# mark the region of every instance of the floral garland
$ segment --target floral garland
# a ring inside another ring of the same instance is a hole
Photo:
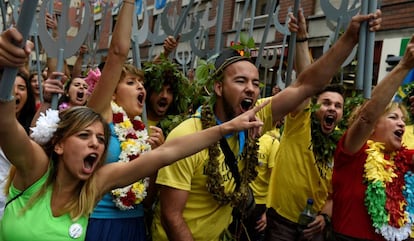
[[[210,157],[206,169],[206,173],[208,177],[206,187],[213,197],[220,205],[224,205],[230,203],[233,207],[237,207],[246,203],[249,193],[249,188],[248,184],[256,178],[257,174],[256,166],[258,165],[257,153],[258,149],[257,139],[253,140],[248,139],[241,155],[241,159],[245,160],[246,164],[245,168],[240,173],[241,181],[239,189],[235,190],[231,193],[226,193],[223,184],[224,181],[222,176],[219,171],[219,164],[218,157],[220,153],[218,142],[212,145],[207,149]],[[203,105],[201,112],[201,120],[203,129],[205,129],[216,125],[215,117],[209,105]]]
[[[119,156],[119,162],[128,162],[138,157],[142,153],[149,151],[151,147],[146,140],[148,139],[148,134],[144,124],[139,116],[137,116],[131,121],[123,109],[114,102],[110,102],[112,107],[114,128],[120,142],[121,152]],[[148,178],[144,178],[135,183],[122,188],[118,188],[111,191],[114,202],[119,209],[124,210],[133,209],[135,205],[140,204],[147,194],[146,190],[149,181]]]
[[[328,170],[332,170],[333,166],[333,158],[337,143],[343,133],[341,130],[335,129],[332,133],[328,134],[328,135],[322,132],[321,127],[320,121],[318,121],[313,112],[311,116],[311,141],[312,149],[314,154],[316,165],[318,169],[320,177],[326,179],[327,174]]]
[[[414,205],[414,195],[411,191],[414,183],[414,175],[409,170],[410,166],[410,162],[404,154],[405,147],[401,147],[398,151],[392,153],[389,160],[384,159],[384,144],[369,140],[368,143],[369,148],[365,151],[368,155],[364,168],[364,176],[367,183],[367,188],[365,194],[365,202],[374,227],[376,232],[380,234],[387,240],[406,240],[410,235],[413,223]]]

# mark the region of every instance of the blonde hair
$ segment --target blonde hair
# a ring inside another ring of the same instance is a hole
[[[60,113],[60,122],[58,123],[58,127],[52,138],[44,147],[46,153],[50,154],[50,172],[47,180],[38,192],[31,197],[26,206],[22,211],[23,212],[29,209],[41,196],[45,194],[48,188],[55,182],[57,175],[57,171],[59,156],[54,151],[55,145],[91,125],[97,122],[102,123],[104,130],[105,141],[104,145],[105,147],[103,155],[99,161],[97,169],[98,168],[103,165],[106,158],[107,149],[109,141],[110,133],[109,127],[105,120],[97,113],[88,107],[80,106],[76,106],[68,109]],[[89,179],[80,183],[78,189],[78,193],[73,196],[62,209],[63,212],[68,212],[72,219],[76,220],[83,216],[88,216],[93,210],[97,202],[101,197],[99,190],[97,190],[95,173],[93,173]]]
[[[144,72],[133,65],[131,64],[124,64],[122,68],[121,77],[120,75],[120,80],[122,80],[128,74],[130,74],[138,77],[144,81],[145,81]]]

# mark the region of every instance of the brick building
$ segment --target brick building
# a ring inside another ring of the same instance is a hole
[[[260,67],[261,77],[267,85],[267,91],[276,83],[276,74],[282,54],[285,62],[287,58],[288,48],[287,44],[282,49],[284,35],[275,27],[277,23],[284,27],[288,8],[293,6],[295,0],[279,1],[258,0],[254,1],[238,0],[210,0],[194,0],[182,30],[183,35],[197,27],[204,30],[203,35],[206,39],[202,41],[199,32],[188,40],[182,40],[176,53],[173,57],[184,69],[195,68],[198,56],[194,57],[195,51],[193,46],[197,44],[197,50],[203,49],[205,59],[223,48],[230,46],[232,42],[237,42],[240,33],[239,29],[253,37],[258,49],[261,43],[264,43],[263,58],[269,60],[277,59],[271,67]],[[407,40],[414,32],[414,1],[382,0],[380,3],[383,14],[383,21],[381,30],[375,34],[374,70],[373,79],[374,84],[385,75],[388,65],[385,61],[389,55],[401,56]],[[167,16],[169,27],[174,28],[191,0],[179,0],[175,1],[165,0],[137,0],[137,3],[146,3],[139,6],[138,19],[138,29],[145,25],[145,17],[148,17],[148,23],[149,31],[148,35],[140,45],[139,55],[143,61],[150,59],[162,50],[162,36],[166,36],[162,24],[163,13]],[[346,12],[359,7],[361,0],[348,1],[340,0],[300,0],[301,6],[308,21],[309,41],[313,57],[317,58],[323,54],[326,42],[335,30],[331,27],[337,23],[327,20],[323,5],[339,9],[342,2],[349,2],[350,6],[346,6]],[[106,50],[109,45],[111,29],[116,21],[118,0],[111,0],[111,10],[102,18],[106,1],[100,0],[89,1],[96,7],[94,14],[94,40],[99,40],[98,44],[94,43],[93,47],[96,51],[96,63],[106,54]],[[78,18],[80,8],[85,1],[71,0],[71,18]],[[349,81],[352,85],[352,79],[355,74],[354,66],[350,65],[344,71],[344,81]],[[270,13],[275,16],[269,20],[268,13],[273,3],[279,5],[277,12]],[[271,23],[265,39],[265,25]],[[55,4],[55,10],[59,13],[59,0]],[[258,55],[258,50],[252,52],[253,57]],[[76,28],[76,22],[71,21],[72,25]],[[193,39],[199,39],[194,45]],[[251,3],[245,8],[246,2]],[[287,68],[285,63],[282,68]],[[339,14],[343,10],[337,10]],[[256,3],[253,7],[252,2]]]

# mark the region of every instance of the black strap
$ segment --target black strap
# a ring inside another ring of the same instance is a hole
[[[225,162],[226,164],[229,168],[235,180],[236,184],[236,189],[234,190],[238,190],[240,186],[241,182],[240,174],[238,168],[237,161],[234,155],[229,146],[225,137],[223,137],[220,141],[220,146],[225,156]]]
[[[23,194],[25,190],[21,192],[11,199],[5,204],[4,209],[12,202],[18,198]]]

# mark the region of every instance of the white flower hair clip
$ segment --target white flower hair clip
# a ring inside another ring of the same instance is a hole
[[[36,126],[31,128],[32,132],[30,136],[34,141],[41,145],[43,145],[47,143],[52,137],[58,126],[58,122],[60,121],[59,115],[59,111],[57,110],[48,109],[47,111],[46,109],[46,114],[41,112],[40,116],[36,122]]]

